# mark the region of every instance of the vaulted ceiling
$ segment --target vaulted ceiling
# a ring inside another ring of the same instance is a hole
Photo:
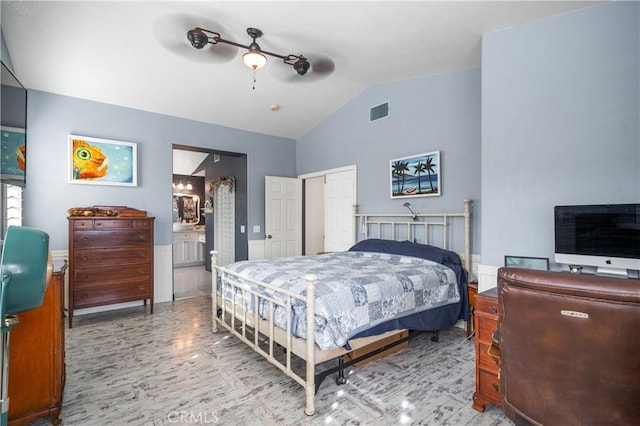
[[[589,1],[321,1],[193,2],[7,1],[1,3],[1,25],[15,73],[27,88],[44,91],[290,138],[298,138],[365,89],[373,85],[434,74],[480,67],[481,34],[595,4]],[[262,49],[284,55],[302,54],[311,60],[312,67],[307,75],[299,77],[291,67],[270,56],[265,67],[254,74],[240,59],[245,50],[218,43],[198,50],[191,47],[186,36],[187,31],[197,26],[218,32],[222,38],[247,45],[251,42],[246,29],[254,26],[265,33],[257,41]],[[318,73],[319,64],[329,73]],[[272,105],[278,105],[280,110],[272,111]]]

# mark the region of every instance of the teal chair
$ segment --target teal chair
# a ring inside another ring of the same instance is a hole
[[[8,410],[9,406],[8,389],[9,332],[18,322],[17,314],[38,307],[43,303],[45,290],[52,273],[52,264],[49,253],[49,237],[46,233],[32,228],[24,227],[9,226],[5,236],[0,263],[1,280],[0,295],[0,330],[2,334],[2,343],[0,347],[0,357],[2,364],[0,380],[1,388],[1,398],[0,403],[1,409],[0,426],[8,425]]]

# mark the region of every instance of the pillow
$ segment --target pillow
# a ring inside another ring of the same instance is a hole
[[[461,266],[461,262],[457,253],[430,245],[415,243],[408,241],[398,241],[378,239],[367,239],[357,243],[348,250],[351,251],[376,252],[397,254],[422,258],[442,264],[452,264]]]

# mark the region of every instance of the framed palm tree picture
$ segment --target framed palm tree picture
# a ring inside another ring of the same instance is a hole
[[[390,161],[390,194],[391,198],[401,198],[427,196],[440,196],[442,184],[440,155],[440,151],[414,155],[402,158],[394,159]]]

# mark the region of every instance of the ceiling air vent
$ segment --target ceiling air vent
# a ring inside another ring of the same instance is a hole
[[[389,104],[390,103],[386,102],[384,103],[370,108],[370,117],[369,121],[372,122],[388,117],[389,113]]]

